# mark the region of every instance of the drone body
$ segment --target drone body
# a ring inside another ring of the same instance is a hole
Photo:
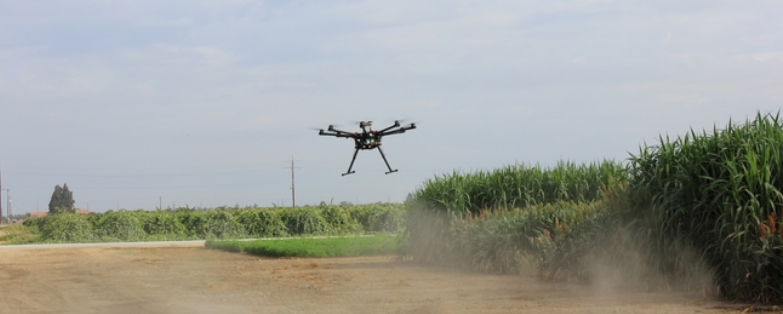
[[[383,136],[404,133],[408,130],[416,129],[415,123],[405,126],[401,126],[400,122],[396,120],[393,125],[379,131],[371,129],[372,121],[363,121],[359,123],[362,132],[348,132],[335,129],[331,124],[326,131],[319,129],[319,135],[326,136],[332,136],[340,138],[352,138],[355,142],[355,151],[351,162],[347,172],[342,174],[343,176],[355,173],[356,172],[351,170],[359,150],[369,150],[377,148],[386,164],[389,171],[386,174],[397,172],[397,169],[392,170],[381,148],[381,140]]]

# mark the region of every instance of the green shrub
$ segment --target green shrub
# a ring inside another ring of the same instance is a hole
[[[282,218],[287,228],[289,234],[294,235],[320,235],[327,234],[331,231],[331,227],[321,214],[321,210],[316,207],[301,207],[292,209],[283,212]]]
[[[379,203],[361,206],[354,206],[347,209],[352,217],[359,223],[366,232],[375,233],[399,233],[403,231],[405,224],[407,210],[405,206],[400,204],[384,204]]]
[[[178,239],[187,238],[187,231],[185,225],[176,217],[174,213],[159,210],[152,212],[145,213],[141,215],[142,227],[144,231],[149,236],[153,238]]]
[[[64,213],[60,214],[55,214],[44,217],[40,220],[40,224],[41,240],[45,242],[90,242],[96,239],[92,226],[85,215],[69,213]]]
[[[404,220],[405,208],[399,204],[378,204],[355,206],[308,206],[297,208],[229,208],[223,207],[211,210],[197,210],[193,208],[184,207],[171,210],[159,210],[148,212],[142,210],[94,213],[83,217],[90,225],[93,237],[86,237],[93,241],[142,241],[175,240],[217,238],[260,237],[283,237],[297,235],[361,234],[365,232],[398,232]],[[26,229],[31,235],[28,241],[52,241],[37,236],[44,227],[49,224],[50,217],[28,219],[25,223]],[[364,227],[357,218],[361,216],[362,221],[368,225]]]
[[[137,216],[144,214],[142,213],[125,211],[120,211],[116,212],[111,212],[95,217],[99,217],[97,225],[95,229],[98,236],[102,238],[105,241],[142,241],[146,239],[146,234],[142,227],[142,223]]]
[[[212,238],[223,239],[238,238],[246,236],[245,228],[237,222],[231,213],[225,210],[214,210],[208,211],[198,212],[192,215],[192,221],[195,232],[200,238]]]
[[[281,217],[281,211],[279,210],[253,208],[238,211],[236,214],[236,218],[237,222],[244,226],[249,236],[256,237],[281,237],[288,236],[288,232],[286,226]]]
[[[321,215],[329,227],[330,233],[337,234],[352,234],[360,232],[363,229],[361,224],[351,215],[350,211],[342,207],[330,205],[322,205],[320,208]]]
[[[44,217],[31,217],[26,219],[23,223],[24,226],[28,228],[32,232],[39,232],[41,229],[46,220],[44,215]]]

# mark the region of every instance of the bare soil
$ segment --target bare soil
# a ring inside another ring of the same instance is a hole
[[[645,313],[737,313],[748,308],[716,301],[698,294],[628,292],[586,285],[558,283],[543,283],[525,276],[499,276],[428,267],[398,261],[392,256],[348,258],[308,259],[275,259],[209,250],[199,247],[114,248],[90,247],[86,248],[15,249],[0,251],[0,313],[334,313]]]

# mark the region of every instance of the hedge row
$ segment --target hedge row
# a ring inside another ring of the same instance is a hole
[[[400,204],[377,203],[368,205],[346,206],[323,205],[292,208],[258,208],[252,207],[239,209],[223,208],[208,210],[197,210],[189,208],[179,208],[175,210],[136,211],[110,211],[105,213],[77,214],[56,214],[38,218],[29,218],[24,224],[28,229],[39,235],[35,242],[86,242],[109,241],[138,241],[278,237],[309,235],[326,235],[388,233],[397,233],[401,231],[406,209]]]

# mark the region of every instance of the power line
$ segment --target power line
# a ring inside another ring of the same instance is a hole
[[[47,167],[36,167],[16,166],[11,168],[21,169],[18,171],[5,172],[8,174],[42,176],[58,176],[81,177],[166,177],[214,175],[229,174],[250,173],[266,171],[273,171],[275,167],[269,168],[269,164],[286,162],[289,160],[278,160],[276,161],[270,161],[258,162],[240,165],[201,166],[191,167],[177,167],[179,173],[147,174],[138,174],[141,172],[160,172],[160,169],[149,168],[132,170],[134,174],[129,174],[117,173],[117,169],[103,168],[69,168]],[[221,169],[219,168],[234,168],[234,170],[223,170],[200,172],[193,172],[189,170]],[[82,174],[85,172],[111,172],[108,174]],[[65,169],[66,173],[57,173]],[[173,170],[170,166],[165,170]],[[123,168],[124,172],[129,169]],[[25,170],[37,169],[30,171]]]
[[[112,178],[129,177],[133,178],[140,177],[166,177],[189,176],[219,175],[224,174],[235,174],[268,171],[275,170],[273,169],[253,169],[250,170],[218,172],[202,173],[187,173],[165,174],[134,175],[116,174],[101,174],[97,175],[81,174],[53,173],[41,173],[19,172],[6,172],[9,174],[41,176],[57,176],[80,177],[101,177]]]
[[[229,184],[216,184],[204,185],[170,186],[151,186],[139,187],[135,186],[127,187],[79,187],[78,190],[146,190],[169,189],[193,189],[208,188],[227,187],[261,185],[266,185],[270,183],[231,183]],[[51,188],[48,186],[36,186],[18,185],[14,185],[15,189],[46,189]]]
[[[160,169],[158,168],[140,168],[118,167],[114,168],[104,167],[76,167],[62,166],[64,167],[56,166],[30,166],[18,164],[12,165],[5,164],[6,168],[23,169],[36,169],[49,171],[50,170],[63,170],[63,169],[75,171],[112,171],[117,169],[137,171],[155,171]],[[288,162],[288,159],[278,159],[278,160],[247,162],[249,163],[234,163],[215,165],[189,166],[182,166],[172,167],[166,166],[165,169],[169,170],[173,169],[180,170],[203,169],[235,168],[240,167],[250,167],[267,164],[278,164]]]

